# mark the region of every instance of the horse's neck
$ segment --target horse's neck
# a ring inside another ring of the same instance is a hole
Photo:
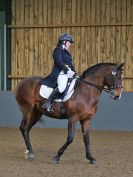
[[[85,80],[88,81],[88,82],[99,86],[102,87],[104,86],[104,77],[102,76],[98,73],[95,73],[97,74],[87,76],[86,78],[85,76]]]
[[[102,87],[106,86],[105,85],[105,79],[107,75],[111,72],[112,68],[112,67],[109,66],[104,68],[102,67],[94,72],[93,74],[89,74],[89,75],[85,77],[85,80],[92,83]]]
[[[106,76],[110,73],[111,69],[110,67],[103,69],[105,68],[98,69],[95,73],[94,71],[92,75],[91,73],[87,75],[83,78],[82,79],[88,82],[88,84],[81,81],[76,90],[75,94],[80,95],[82,95],[84,99],[87,103],[92,101],[96,103],[95,104],[98,102],[99,98],[100,94],[101,96],[102,89],[105,85],[105,80]],[[94,86],[94,85],[102,87],[101,88],[101,89],[98,88]],[[89,86],[89,82],[90,83],[94,84],[93,86],[90,84]]]
[[[102,70],[102,72],[99,68],[99,70],[92,74],[87,75],[84,79],[84,80],[88,82],[88,84],[87,83],[86,85],[83,83],[81,83],[81,85],[80,89],[83,90],[80,92],[83,92],[83,95],[85,91],[86,93],[86,97],[91,97],[89,96],[95,97],[96,94],[98,99],[98,97],[99,97],[102,91],[102,89],[105,85],[105,78],[107,74],[106,72]],[[101,89],[97,88],[97,86],[102,88]],[[91,85],[92,84],[93,84],[95,85]],[[90,86],[88,87],[88,85]],[[91,91],[91,95],[90,93]],[[90,84],[90,85],[89,84],[90,83]]]
[[[82,79],[85,81],[86,81],[86,83],[81,81],[79,85],[78,86],[77,90],[79,90],[78,94],[79,93],[87,96],[84,96],[87,98],[91,96],[93,97],[95,95],[100,95],[102,90],[97,88],[96,86],[100,86],[102,88],[104,85],[104,77],[97,75],[93,74],[95,75],[89,75]],[[95,85],[90,85],[93,84]]]

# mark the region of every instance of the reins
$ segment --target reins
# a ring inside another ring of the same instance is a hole
[[[89,82],[85,80],[78,77],[77,78],[78,80],[87,84],[88,85],[92,86],[98,89],[103,90],[108,93],[110,92],[110,89],[103,87],[97,85]]]

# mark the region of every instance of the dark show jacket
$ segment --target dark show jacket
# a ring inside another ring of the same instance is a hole
[[[48,87],[55,88],[57,85],[57,80],[59,73],[63,70],[65,74],[67,73],[68,69],[68,67],[72,69],[71,70],[75,72],[74,66],[73,64],[71,55],[68,50],[64,48],[60,45],[61,46],[57,46],[54,50],[53,54],[54,64],[51,74],[50,74],[46,77],[43,79],[42,79],[40,83],[44,85],[47,85]]]

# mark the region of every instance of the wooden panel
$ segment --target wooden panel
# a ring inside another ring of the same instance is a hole
[[[127,26],[126,29],[126,51],[127,49],[126,53],[127,51],[126,68],[126,72],[125,74],[133,75],[133,62],[132,57],[133,57],[132,53],[133,45],[132,47],[133,33],[133,26]],[[127,9],[126,13],[127,11],[126,17],[127,21],[132,21],[133,17],[133,13],[131,7],[133,6],[131,6],[133,2],[132,0],[128,0],[127,3]],[[126,88],[128,89],[133,88],[133,80],[129,82],[130,81],[126,80],[125,83]]]
[[[133,74],[133,0],[37,0],[12,0],[12,14],[11,25],[10,27],[12,31],[12,72],[10,78],[12,78],[12,89],[14,90],[20,79],[27,76],[36,75],[45,76],[50,73],[53,63],[52,56],[52,52],[57,43],[59,35],[63,32],[67,32],[73,35],[75,42],[72,47],[71,50],[77,72],[80,73],[91,65],[101,62],[125,62],[124,76],[129,78],[124,80],[124,87],[125,91],[133,91],[133,78],[131,77]]]

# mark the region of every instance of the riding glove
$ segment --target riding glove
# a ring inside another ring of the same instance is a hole
[[[67,77],[69,78],[73,78],[73,77],[75,74],[75,72],[70,69],[67,71]]]

